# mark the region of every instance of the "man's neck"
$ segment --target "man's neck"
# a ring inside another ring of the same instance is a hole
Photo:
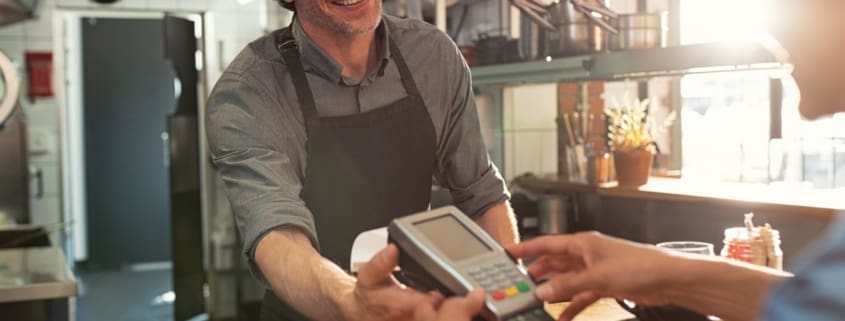
[[[375,37],[376,33],[375,30],[361,34],[351,35],[341,34],[323,29],[313,25],[304,20],[300,20],[303,29],[311,40],[342,66],[342,75],[345,77],[358,80],[363,79],[368,70],[376,64],[377,59]]]

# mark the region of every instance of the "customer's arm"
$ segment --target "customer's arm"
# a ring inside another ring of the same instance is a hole
[[[658,286],[661,290],[663,296],[669,303],[684,307],[698,312],[717,316],[725,320],[738,321],[747,321],[756,320],[765,305],[765,301],[770,294],[772,288],[790,275],[771,269],[733,261],[719,257],[681,256],[673,256],[668,259],[665,267],[654,272],[665,276]]]
[[[704,314],[715,315],[726,320],[739,321],[753,320],[760,310],[770,288],[788,276],[787,273],[721,258],[671,253],[648,245],[639,244],[594,233],[581,233],[573,235],[547,236],[510,246],[511,253],[518,258],[537,258],[528,268],[529,273],[538,278],[550,277],[549,281],[537,289],[538,298],[549,301],[573,300],[563,314],[563,320],[569,320],[598,299],[604,297],[623,298],[645,305],[675,304]]]

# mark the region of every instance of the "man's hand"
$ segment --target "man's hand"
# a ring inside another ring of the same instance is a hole
[[[469,321],[482,310],[485,300],[485,294],[483,289],[478,288],[465,297],[456,297],[448,299],[438,306],[431,303],[422,304],[415,309],[415,321]]]
[[[541,237],[507,247],[511,254],[518,258],[538,258],[527,269],[530,274],[538,279],[549,278],[548,282],[538,287],[536,294],[541,300],[554,302],[571,299],[571,303],[561,315],[560,320],[570,320],[584,309],[602,297],[624,298],[645,305],[659,305],[667,303],[667,299],[661,296],[661,280],[664,271],[673,270],[672,256],[656,248],[609,237],[595,233],[581,233],[573,235],[562,235]]]
[[[412,320],[414,308],[421,305],[437,305],[444,299],[438,294],[426,294],[408,288],[401,284],[392,277],[392,271],[398,264],[398,250],[395,245],[391,244],[376,255],[359,270],[355,287],[346,297],[342,306],[343,313],[347,320],[373,321],[384,320]]]

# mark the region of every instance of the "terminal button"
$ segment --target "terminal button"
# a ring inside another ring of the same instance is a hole
[[[492,298],[497,301],[500,301],[506,298],[506,294],[502,291],[497,291],[492,293]]]
[[[531,287],[529,283],[522,281],[524,282],[519,282],[516,287],[520,291],[518,292],[524,293],[530,291]]]
[[[518,289],[516,287],[512,286],[505,289],[505,293],[510,297],[514,296],[520,293]]]

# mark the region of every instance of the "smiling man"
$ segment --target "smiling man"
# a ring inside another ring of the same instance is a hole
[[[489,160],[481,135],[468,68],[455,44],[445,34],[427,23],[381,15],[381,0],[288,0],[279,4],[297,13],[291,25],[252,42],[227,68],[210,97],[207,123],[209,146],[224,182],[253,272],[268,289],[262,309],[262,320],[410,320],[414,307],[424,303],[435,304],[442,298],[405,288],[390,277],[397,257],[395,250],[372,259],[355,278],[348,274],[350,248],[355,235],[365,230],[386,226],[393,218],[429,209],[432,178],[450,190],[455,204],[505,245],[518,239],[504,181]]]

